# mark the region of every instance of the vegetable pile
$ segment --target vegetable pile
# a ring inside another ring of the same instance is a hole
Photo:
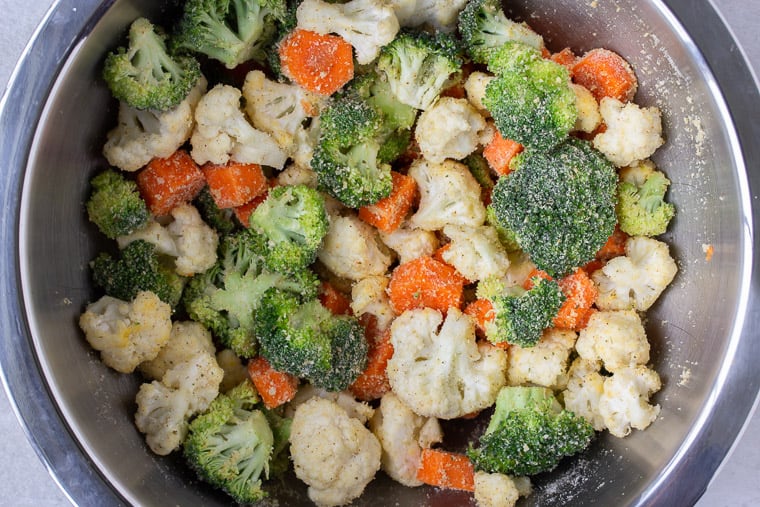
[[[660,408],[649,398],[662,387],[658,374],[648,366],[650,348],[642,318],[676,276],[676,264],[661,239],[676,211],[665,197],[670,181],[649,157],[662,145],[660,110],[635,104],[636,73],[620,55],[600,47],[577,56],[569,47],[553,53],[527,24],[507,19],[498,0],[387,2],[383,0],[186,0],[173,24],[164,29],[141,17],[132,23],[124,44],[106,57],[102,76],[119,105],[118,124],[109,132],[103,150],[108,166],[93,176],[85,207],[90,220],[115,246],[90,262],[93,281],[103,296],[86,307],[79,321],[87,341],[109,367],[145,379],[136,396],[135,424],[155,454],[181,453],[198,476],[242,504],[264,499],[273,480],[292,468],[317,506],[341,506],[357,498],[380,470],[405,487],[426,485],[470,491],[479,506],[508,506],[530,493],[530,476],[553,470],[561,461],[584,451],[601,430],[622,438],[655,422]],[[479,416],[491,421],[464,449],[449,447],[439,421]]]

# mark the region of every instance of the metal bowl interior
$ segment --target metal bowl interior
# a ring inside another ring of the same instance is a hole
[[[748,367],[760,359],[760,346],[750,343],[758,317],[752,289],[753,250],[751,184],[744,162],[752,150],[742,113],[757,109],[757,88],[738,57],[729,69],[741,83],[733,85],[705,60],[706,41],[732,42],[723,25],[699,29],[717,16],[707,2],[670,2],[671,10],[659,1],[586,2],[525,0],[509,2],[508,14],[526,21],[544,35],[550,48],[557,50],[567,46],[578,52],[602,46],[624,54],[636,70],[641,84],[637,103],[662,108],[667,142],[654,159],[673,181],[669,196],[679,212],[665,238],[681,267],[675,283],[648,314],[647,330],[653,347],[652,362],[665,386],[653,399],[663,407],[659,418],[646,432],[635,432],[624,440],[601,435],[586,453],[535,479],[535,491],[525,505],[560,505],[593,502],[600,505],[691,504],[700,496],[743,424],[759,388]],[[7,294],[21,293],[21,299],[9,301],[5,336],[14,338],[1,349],[5,380],[40,452],[73,500],[82,504],[185,505],[225,505],[229,499],[198,481],[178,457],[159,458],[151,454],[133,424],[134,397],[140,379],[108,370],[88,347],[75,323],[82,309],[93,297],[86,265],[101,247],[82,207],[90,175],[107,165],[100,154],[106,131],[113,125],[116,107],[98,76],[104,53],[117,44],[127,25],[140,14],[159,20],[167,13],[150,0],[122,0],[114,2],[79,2],[80,16],[69,26],[72,2],[60,1],[37,40],[64,32],[68,45],[52,52],[65,63],[42,74],[49,82],[29,84],[29,89],[48,97],[42,102],[21,92],[18,76],[11,89],[31,105],[28,114],[3,107],[4,128],[9,117],[36,123],[33,140],[16,134],[17,146],[3,145],[13,175],[3,188],[6,206],[14,215],[2,229],[4,239],[18,247],[2,259]],[[373,482],[355,505],[471,505],[469,495],[422,488],[403,488],[382,477]],[[305,504],[305,489],[293,479],[274,489],[279,506]],[[751,89],[747,105],[734,97],[742,82]],[[44,413],[49,430],[31,421],[33,413]],[[693,31],[687,33],[673,12],[678,12]],[[24,396],[39,393],[46,399],[33,403]],[[704,245],[713,246],[713,260],[706,260]],[[27,63],[20,76],[34,76],[31,64]],[[60,60],[45,60],[50,67]]]

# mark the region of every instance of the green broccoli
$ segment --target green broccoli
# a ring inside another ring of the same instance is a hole
[[[243,358],[253,357],[257,351],[257,342],[254,330],[258,307],[265,292],[273,287],[310,297],[316,297],[319,283],[315,274],[308,270],[302,270],[290,275],[285,275],[265,270],[262,254],[264,247],[262,238],[247,229],[224,237],[221,243],[219,258],[216,265],[203,274],[195,275],[188,284],[183,297],[184,306],[190,318],[204,325],[226,346]]]
[[[617,177],[615,169],[607,159],[587,142],[574,138],[570,138],[550,152],[525,152],[521,154],[515,170],[505,177],[500,178],[493,190],[491,202],[497,221],[514,232],[520,246],[537,266],[554,278],[559,278],[592,260],[614,230],[617,219],[615,212]]]
[[[186,279],[175,272],[172,258],[158,254],[154,245],[143,240],[137,240],[130,243],[121,250],[117,258],[105,252],[98,255],[90,264],[92,272],[94,283],[103,289],[107,295],[126,301],[132,301],[140,291],[150,291],[154,293],[164,302],[175,308],[180,300]]]
[[[316,299],[303,302],[294,294],[274,289],[266,294],[257,313],[257,335],[259,339],[261,355],[266,358],[275,369],[306,379],[315,386],[331,391],[340,391],[347,388],[365,368],[368,348],[363,329],[355,317],[334,315]]]
[[[238,221],[233,210],[229,208],[225,209],[219,208],[214,199],[208,187],[206,185],[198,194],[193,201],[193,205],[195,206],[205,223],[212,227],[220,234],[227,235],[240,228],[241,226]]]
[[[400,33],[392,42],[383,48],[377,61],[377,71],[385,76],[392,91],[399,101],[414,108],[424,110],[430,107],[450,81],[452,74],[459,72],[463,63],[459,45],[453,37],[444,33],[433,35],[423,32],[405,32]]]
[[[265,412],[258,408],[259,398],[251,382],[247,380],[226,393],[218,395],[205,412],[193,419],[189,426],[187,435],[183,443],[183,453],[189,464],[203,480],[224,491],[241,504],[249,504],[260,500],[268,495],[262,488],[262,480],[270,477],[270,464],[275,456],[276,439]]]
[[[108,169],[101,172],[91,179],[92,192],[86,204],[89,220],[96,224],[100,231],[111,240],[119,236],[130,234],[146,225],[150,216],[146,204],[140,195],[135,182],[126,178],[118,172],[112,169]]]
[[[661,171],[653,171],[646,176],[645,180],[641,185],[628,181],[620,181],[617,192],[618,200],[616,210],[621,230],[632,236],[656,236],[664,233],[675,213],[675,209],[672,204],[665,202],[664,197],[670,182]]]
[[[277,22],[286,18],[287,8],[285,0],[187,0],[184,5],[184,11],[171,40],[174,50],[182,49],[204,54],[223,63],[227,68],[231,69],[246,61],[253,59],[262,62],[266,62],[266,50],[277,32]]]
[[[494,319],[486,325],[486,336],[488,340],[494,343],[506,342],[524,347],[531,347],[536,345],[540,339],[543,331],[551,325],[565,299],[565,297],[556,281],[536,277],[532,279],[533,286],[528,290],[518,287],[503,288],[498,281],[488,278],[479,284],[477,292],[478,297],[485,298],[492,302]]]
[[[106,57],[103,72],[103,76],[114,97],[137,109],[168,110],[182,102],[201,77],[200,65],[194,57],[187,55],[169,55],[165,42],[165,36],[145,18],[139,18],[132,23],[129,32],[129,42],[127,47],[120,47]]]
[[[507,18],[502,9],[502,2],[498,0],[469,0],[464,8],[460,13],[458,27],[465,47],[474,62],[484,64],[488,63],[493,54],[508,41],[519,41],[536,48],[541,48],[543,44],[542,37],[525,25],[518,23]]]
[[[492,206],[486,206],[486,224],[495,228],[500,242],[507,252],[516,252],[520,250],[520,246],[517,240],[516,235],[513,230],[503,224],[496,218],[496,214]]]
[[[575,455],[588,447],[594,435],[594,429],[589,422],[562,407],[550,389],[542,387],[503,387],[496,398],[495,409],[488,426],[479,440],[477,448],[470,444],[467,454],[477,470],[518,476],[531,475],[553,470],[564,457]]]
[[[294,273],[303,269],[315,261],[317,252],[328,229],[328,221],[325,209],[325,200],[321,193],[304,185],[278,186],[270,190],[265,200],[254,210],[249,219],[250,228],[264,237],[265,252],[263,253],[266,265],[270,270],[287,274]]]
[[[491,57],[488,67],[496,76],[486,87],[483,104],[493,117],[496,127],[503,137],[514,140],[533,150],[548,151],[566,139],[575,125],[577,116],[574,93],[571,88],[568,70],[563,66],[542,57],[539,50],[519,42],[507,42]]]

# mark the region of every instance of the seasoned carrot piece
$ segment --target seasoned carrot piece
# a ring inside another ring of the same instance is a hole
[[[629,237],[629,235],[621,230],[617,225],[612,234],[596,255],[596,258],[605,261],[618,256],[625,255],[625,245]]]
[[[397,315],[407,310],[426,307],[433,308],[445,313],[451,307],[461,308],[463,301],[464,278],[452,267],[444,263],[437,261],[430,256],[423,256],[400,265],[392,273],[388,288],[391,305]]]
[[[358,212],[359,218],[372,225],[382,232],[391,233],[397,229],[414,204],[417,193],[417,185],[415,180],[407,175],[392,171],[391,175],[393,188],[389,196],[371,205],[361,207]]]
[[[266,191],[243,205],[234,207],[233,210],[236,216],[242,225],[247,228],[249,227],[249,222],[250,216],[255,209],[266,199],[268,192]]]
[[[297,391],[298,382],[298,378],[290,374],[273,369],[267,360],[260,356],[249,361],[247,368],[249,377],[253,383],[266,407],[271,409],[279,406],[293,399]]]
[[[177,205],[191,201],[202,189],[205,185],[204,175],[188,153],[184,150],[178,150],[167,158],[155,158],[143,169],[137,174],[136,181],[141,195],[153,215],[159,216],[168,214]]]
[[[612,51],[600,47],[589,51],[577,60],[572,69],[573,78],[575,82],[584,86],[590,91],[598,101],[605,97],[611,97],[623,102],[632,101],[638,86],[637,79],[630,65],[623,57]]]
[[[353,49],[349,43],[339,36],[330,34],[320,34],[312,31],[301,29],[296,29],[280,43],[279,54],[283,73],[296,83],[305,89],[323,95],[331,95],[352,79],[354,74]]]
[[[339,291],[331,284],[327,281],[322,281],[320,286],[319,295],[319,299],[323,306],[335,315],[349,315],[352,313],[350,305],[350,299],[345,295]]]
[[[578,58],[570,48],[565,48],[560,51],[551,55],[550,59],[554,62],[564,66],[570,71],[572,78],[572,70]]]
[[[201,168],[205,176],[211,193],[218,207],[223,208],[231,208],[244,205],[264,192],[268,187],[267,179],[260,165],[256,164],[249,164],[230,161],[226,164],[220,165],[208,163]]]
[[[510,164],[513,158],[523,150],[523,145],[510,139],[504,137],[494,128],[494,135],[489,143],[483,148],[483,155],[486,160],[493,171],[500,175],[507,175],[511,171]]]
[[[365,369],[351,385],[349,389],[354,396],[363,401],[369,401],[380,398],[391,389],[386,370],[388,361],[393,355],[394,350],[390,338],[390,328],[378,336],[373,337],[368,335],[368,346],[367,365]]]
[[[417,479],[426,484],[447,489],[455,489],[467,491],[474,491],[474,466],[466,455],[437,449],[422,449],[419,467],[417,471]]]
[[[578,331],[586,325],[591,314],[591,308],[598,295],[598,289],[587,273],[583,268],[579,268],[574,272],[559,280],[558,284],[563,294],[566,298],[553,321],[553,325],[558,328]],[[547,273],[534,268],[522,286],[528,290],[533,287],[532,279],[536,277],[551,279]]]
[[[463,313],[471,316],[475,320],[476,326],[476,330],[480,337],[484,337],[486,332],[486,327],[488,323],[494,320],[493,304],[487,299],[477,299],[466,306]]]

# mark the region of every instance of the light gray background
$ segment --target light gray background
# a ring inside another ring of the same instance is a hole
[[[0,455],[3,459],[3,464],[0,468],[0,505],[18,507],[62,507],[71,505],[36,455],[14,415],[5,392],[0,395]],[[702,507],[728,506],[737,507],[760,506],[760,412],[756,412],[734,450],[697,506]],[[51,4],[53,0],[0,0],[0,84],[3,90],[11,75],[15,62],[20,56],[29,38]],[[746,52],[756,72],[760,74],[760,0],[713,0],[715,4],[722,13]]]

